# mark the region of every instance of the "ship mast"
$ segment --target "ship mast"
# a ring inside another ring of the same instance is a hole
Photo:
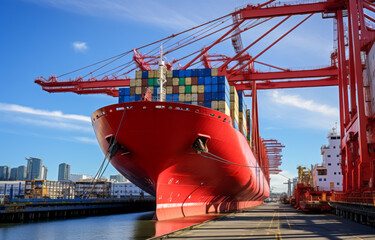
[[[165,62],[163,60],[163,46],[161,43],[160,48],[160,60],[159,65],[160,77],[158,80],[160,87],[160,102],[164,102],[165,100],[166,94],[166,90],[164,87],[164,85],[167,81],[164,74],[166,70]]]

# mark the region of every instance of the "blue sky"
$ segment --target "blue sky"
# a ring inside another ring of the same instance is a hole
[[[0,148],[2,152],[0,164],[14,167],[26,164],[25,157],[40,157],[49,170],[48,175],[50,179],[57,179],[58,163],[65,162],[71,164],[71,173],[92,174],[94,175],[104,157],[96,141],[89,119],[92,112],[103,106],[116,103],[117,99],[102,95],[77,95],[70,93],[52,94],[42,91],[40,87],[33,82],[36,77],[64,73],[170,35],[229,13],[236,7],[247,2],[237,0],[175,1],[169,0],[161,1],[145,0],[141,1],[97,0],[5,0],[0,2],[0,26],[3,36],[0,40],[2,90],[0,96]],[[320,146],[327,143],[326,135],[338,120],[338,92],[336,86],[326,88],[277,90],[261,91],[259,95],[260,130],[263,138],[276,138],[285,145],[282,169],[285,175],[291,177],[296,175],[298,165],[310,166],[321,161]],[[330,53],[333,47],[333,20],[321,19],[321,14],[316,14],[289,36],[259,58],[259,60],[282,67],[304,69],[313,67],[330,65]],[[254,56],[304,16],[294,16],[261,43],[251,49],[250,53]],[[242,35],[244,44],[248,44],[267,29],[264,28],[281,20],[276,19],[261,27]],[[272,176],[272,185],[279,191],[284,190],[283,177]],[[225,43],[213,51],[233,55],[230,43]],[[110,168],[105,175],[115,174],[117,170]]]

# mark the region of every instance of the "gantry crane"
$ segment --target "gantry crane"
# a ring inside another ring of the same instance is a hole
[[[263,4],[249,5],[234,12],[206,23],[160,40],[74,71],[68,74],[85,71],[85,75],[76,79],[63,79],[66,75],[39,78],[34,81],[48,92],[73,92],[80,94],[102,93],[112,96],[118,96],[118,87],[129,86],[130,79],[127,75],[136,69],[143,70],[150,70],[153,66],[157,66],[158,54],[155,48],[143,55],[140,51],[159,44],[164,44],[166,51],[165,56],[206,40],[213,36],[217,36],[216,40],[194,50],[189,49],[192,53],[166,63],[168,69],[186,69],[191,68],[200,63],[206,67],[217,67],[220,75],[225,75],[231,85],[235,85],[238,90],[251,90],[247,95],[252,97],[252,147],[255,153],[262,154],[266,152],[265,143],[269,146],[270,142],[265,142],[259,136],[259,129],[257,109],[257,90],[287,88],[338,86],[339,94],[342,164],[344,194],[337,195],[337,199],[343,200],[355,197],[360,198],[364,192],[371,192],[374,201],[375,179],[375,128],[374,113],[364,110],[368,102],[369,86],[365,84],[363,74],[364,66],[362,57],[368,54],[373,45],[375,38],[375,28],[371,26],[375,21],[371,14],[375,13],[375,5],[369,0],[333,0],[304,2],[291,4],[277,2],[270,0]],[[301,25],[315,13],[321,13],[324,18],[333,18],[336,24],[337,38],[337,45],[331,56],[331,65],[326,67],[306,70],[295,70],[282,68],[258,60],[262,55]],[[249,54],[249,50],[294,15],[307,15],[304,19],[292,27],[262,51],[254,55]],[[245,46],[239,35],[277,17],[280,21],[251,43]],[[220,54],[210,54],[209,51],[226,40],[232,40],[235,51],[235,55],[231,57]],[[107,68],[132,53],[132,60],[112,68]],[[257,71],[256,66],[264,65],[275,70],[266,72]],[[279,161],[278,151],[274,151],[274,163]]]

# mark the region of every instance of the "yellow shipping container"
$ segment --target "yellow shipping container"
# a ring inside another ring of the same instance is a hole
[[[216,68],[212,68],[211,71],[211,76],[218,76],[218,69]]]
[[[203,85],[198,85],[198,93],[204,93],[205,91],[205,86]]]
[[[167,94],[172,94],[173,92],[173,87],[171,86],[167,86],[166,91]]]
[[[148,78],[155,78],[155,71],[153,70],[149,71],[148,72]]]
[[[186,77],[185,80],[185,85],[191,85],[191,78],[190,77]]]
[[[190,101],[194,101],[197,102],[198,100],[198,94],[196,93],[192,93],[192,100]]]
[[[140,79],[136,79],[135,84],[136,87],[141,87],[142,85],[142,80]]]
[[[178,86],[179,84],[179,78],[173,78],[173,86]]]
[[[136,85],[136,80],[134,79],[130,79],[130,87],[135,87]]]
[[[142,71],[136,71],[136,79],[141,79],[142,77]]]
[[[179,94],[179,100],[180,102],[184,102],[185,100],[185,94]]]
[[[139,93],[140,95],[141,93],[142,88],[140,87],[136,87],[135,92],[138,96]]]
[[[192,85],[191,89],[192,93],[198,93],[198,86],[196,85]]]
[[[179,86],[179,91],[180,95],[181,93],[185,93],[185,86]]]
[[[167,76],[168,78],[172,78],[173,76],[173,71],[167,71]]]
[[[218,101],[211,101],[211,109],[216,110],[218,109]]]
[[[192,94],[185,94],[185,101],[187,102],[191,102],[192,100]]]
[[[226,102],[227,101],[218,101],[218,111],[219,111],[229,116],[230,115],[230,111],[229,107]]]
[[[154,87],[153,86],[148,86],[147,88],[151,91],[152,95],[154,91]]]

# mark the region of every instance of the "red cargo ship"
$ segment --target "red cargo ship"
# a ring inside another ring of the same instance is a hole
[[[124,176],[144,190],[157,198],[156,214],[157,220],[162,220],[208,213],[215,213],[233,211],[262,204],[264,199],[269,196],[269,179],[265,176],[252,152],[246,139],[240,132],[233,127],[230,117],[218,111],[203,107],[189,104],[166,102],[150,102],[142,101],[116,104],[104,107],[94,112],[92,116],[92,123],[101,148],[105,154],[109,151],[111,155],[111,164]]]

